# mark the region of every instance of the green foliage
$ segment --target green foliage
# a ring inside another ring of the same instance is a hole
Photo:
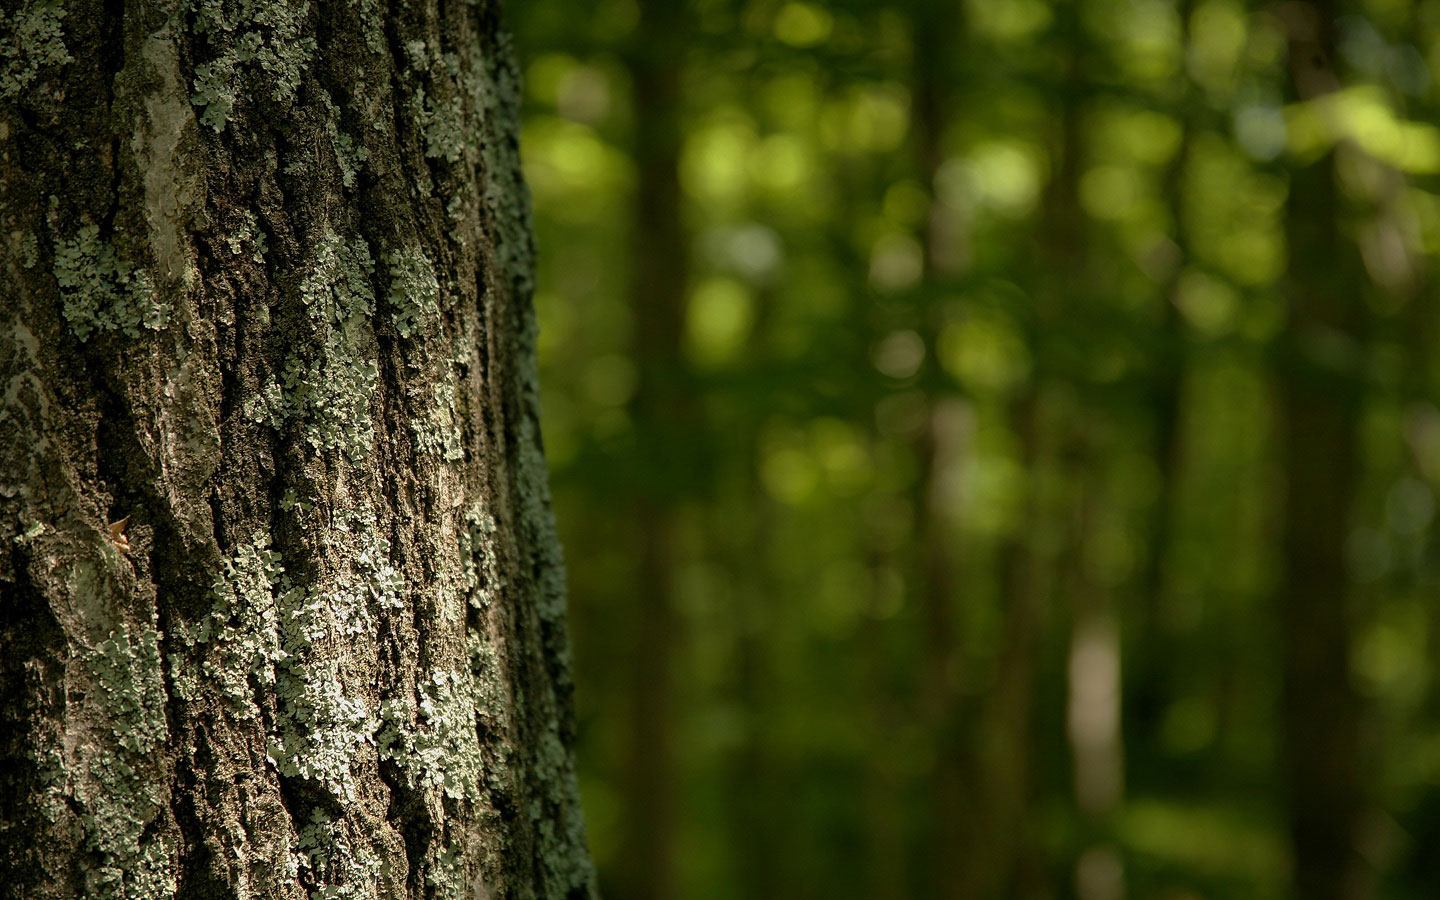
[[[1333,92],[1301,94],[1287,57],[1306,5],[1263,8],[1233,0],[1026,0],[869,4],[833,0],[658,3],[560,1],[513,8],[526,72],[524,162],[534,200],[543,428],[572,584],[581,784],[604,894],[623,900],[666,868],[635,833],[651,821],[673,849],[674,894],[716,900],[756,896],[939,896],[948,876],[979,896],[1098,897],[1122,881],[1129,897],[1286,898],[1291,889],[1283,698],[1285,541],[1285,395],[1299,354],[1345,364],[1335,390],[1360,398],[1353,433],[1360,447],[1343,555],[1350,606],[1338,612],[1366,723],[1365,814],[1386,820],[1394,851],[1371,856],[1377,896],[1402,900],[1440,892],[1424,850],[1437,840],[1440,703],[1433,662],[1440,446],[1434,253],[1440,248],[1438,5],[1358,0],[1337,10]],[[1081,794],[1087,726],[1122,776],[1099,812]],[[1301,289],[1318,271],[1334,272],[1353,321],[1296,326],[1317,303]],[[1330,213],[1296,218],[1290,211],[1328,153],[1335,162]],[[663,250],[643,219],[671,199],[681,251]],[[1009,865],[1003,886],[983,887],[981,873]]]

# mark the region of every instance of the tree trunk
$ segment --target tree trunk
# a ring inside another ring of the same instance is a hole
[[[1191,210],[1187,181],[1198,125],[1200,99],[1189,81],[1183,83],[1178,120],[1180,127],[1179,147],[1163,175],[1161,195],[1168,200],[1174,265],[1163,283],[1159,329],[1150,404],[1154,425],[1153,457],[1157,466],[1158,492],[1149,517],[1149,540],[1139,584],[1141,593],[1136,634],[1124,647],[1130,658],[1126,676],[1127,718],[1144,744],[1153,747],[1159,744],[1158,725],[1173,694],[1175,646],[1169,589],[1172,548],[1177,542],[1177,514],[1180,509],[1180,486],[1185,469],[1184,397],[1189,354],[1186,329],[1180,304],[1187,267],[1191,264],[1189,225]],[[1188,57],[1191,45],[1191,20],[1194,14],[1194,0],[1179,0],[1176,10],[1180,31],[1178,43],[1182,54]]]
[[[635,576],[635,608],[629,757],[625,783],[626,827],[617,887],[623,900],[670,900],[676,895],[674,715],[675,659],[681,624],[673,599],[680,508],[675,499],[678,485],[689,476],[685,466],[686,442],[696,437],[680,424],[688,419],[682,355],[689,245],[682,214],[680,105],[683,49],[686,45],[685,8],[672,0],[643,0],[637,33],[627,59],[634,90],[636,187],[632,240],[632,331],[639,384],[632,405],[637,440],[638,498],[633,511],[640,534],[640,559]]]
[[[0,894],[8,898],[581,898],[594,896],[573,772],[564,586],[539,439],[528,209],[516,151],[518,76],[494,3],[247,0],[29,2],[0,13],[0,381],[0,642]]]
[[[1292,173],[1286,219],[1289,262],[1290,314],[1281,379],[1281,457],[1288,482],[1283,511],[1283,573],[1279,599],[1284,652],[1282,765],[1287,782],[1296,896],[1316,900],[1353,900],[1366,896],[1363,865],[1358,853],[1357,832],[1363,801],[1359,741],[1360,705],[1350,680],[1348,576],[1343,562],[1350,510],[1359,471],[1357,432],[1361,405],[1359,324],[1363,321],[1362,279],[1355,248],[1341,230],[1334,152]],[[1336,89],[1332,63],[1335,5],[1327,2],[1294,5],[1287,10],[1294,98],[1307,101]]]
[[[942,290],[964,270],[959,212],[938,197],[935,184],[945,157],[945,138],[954,110],[954,60],[966,44],[960,5],[936,0],[917,0],[911,12],[913,55],[910,72],[913,93],[912,128],[916,169],[928,195],[928,209],[919,232],[923,264],[917,319],[926,351],[920,376],[925,402],[923,422],[911,445],[918,476],[913,490],[917,560],[915,577],[920,598],[923,646],[920,712],[934,746],[934,768],[924,785],[932,816],[932,895],[950,900],[984,896],[974,874],[977,860],[988,858],[982,830],[971,827],[978,817],[970,737],[974,716],[960,686],[965,650],[957,609],[961,576],[959,533],[953,490],[967,441],[968,409],[941,376],[936,358],[943,309],[938,301]]]

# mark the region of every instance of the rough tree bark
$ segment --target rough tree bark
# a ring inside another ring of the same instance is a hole
[[[573,772],[564,589],[538,434],[527,200],[517,160],[517,71],[492,0],[347,0],[23,0],[0,11],[0,722],[0,896],[7,898],[581,898],[594,896]]]

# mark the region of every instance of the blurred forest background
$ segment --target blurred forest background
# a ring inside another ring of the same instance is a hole
[[[570,571],[583,801],[607,900],[998,898],[1428,898],[1440,897],[1440,533],[1434,518],[1440,477],[1440,272],[1440,2],[1396,0],[1267,4],[1225,0],[806,0],[549,0],[509,4],[526,78],[524,155],[536,216],[546,440]]]

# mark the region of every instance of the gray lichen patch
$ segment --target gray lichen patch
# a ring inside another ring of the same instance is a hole
[[[323,239],[309,272],[300,285],[301,300],[319,338],[319,350],[296,350],[288,357],[281,378],[281,402],[278,409],[266,402],[266,411],[253,411],[254,416],[293,423],[302,428],[305,440],[316,450],[342,451],[352,461],[364,460],[374,442],[374,427],[369,408],[378,375],[371,321],[376,306],[371,279],[375,265],[364,239],[343,240],[332,232]]]
[[[161,676],[159,633],[152,628],[144,628],[132,639],[128,627],[123,625],[113,633],[89,656],[90,669],[106,695],[105,705],[120,746],[140,755],[149,754],[166,742],[167,730],[164,712],[165,693]]]
[[[434,43],[412,38],[403,45],[411,81],[410,112],[421,129],[425,144],[425,156],[434,159],[443,159],[451,163],[459,162],[465,155],[468,133],[464,98],[457,89],[461,67],[460,57],[453,53],[440,53]],[[428,91],[424,85],[427,81],[432,88]]]
[[[175,887],[174,849],[164,832],[147,838],[146,831],[166,807],[166,786],[146,774],[154,755],[168,740],[158,631],[146,626],[134,634],[124,624],[86,655],[86,662],[99,692],[99,703],[112,734],[109,740],[79,751],[69,767],[79,769],[75,792],[85,811],[80,820],[93,859],[83,866],[88,895],[111,900],[159,900],[172,895]]]
[[[263,263],[268,247],[264,232],[260,227],[258,218],[252,211],[246,210],[242,212],[239,226],[224,238],[232,255],[239,255],[248,251],[248,255],[255,263]]]
[[[257,528],[221,565],[213,580],[211,610],[181,637],[191,650],[173,678],[178,694],[190,702],[217,693],[240,719],[266,724],[267,763],[280,775],[305,779],[347,809],[338,819],[316,809],[298,830],[292,852],[277,862],[293,884],[304,883],[312,900],[367,900],[390,895],[404,873],[392,871],[395,853],[378,850],[361,785],[374,763],[373,749],[380,721],[373,696],[373,659],[365,638],[374,636],[377,614],[401,608],[404,582],[390,560],[390,545],[375,529],[373,512],[362,504],[336,517],[313,549],[332,562],[310,580],[302,580],[271,547],[268,531]],[[292,491],[279,506],[287,514],[309,517],[318,511],[311,502],[295,499]]]
[[[483,767],[476,729],[477,687],[471,671],[433,671],[418,687],[418,696],[389,700],[382,705],[383,727],[378,738],[381,756],[396,761],[412,789],[441,793],[453,799],[473,802],[479,799]]]
[[[386,253],[383,258],[389,277],[389,286],[386,297],[396,329],[401,336],[407,338],[430,331],[438,320],[440,312],[440,291],[434,268],[426,254],[419,247],[394,250]]]
[[[496,174],[483,180],[483,199],[486,213],[498,232],[493,250],[504,277],[520,296],[529,297],[533,290],[534,266],[529,194],[520,177],[521,166],[517,141],[485,140],[480,143],[479,154],[483,171]],[[505,133],[517,130],[520,117],[520,70],[509,35],[499,35],[493,53],[473,54],[464,75],[468,92],[475,107],[474,117],[483,128],[473,128],[470,133]],[[533,338],[526,344],[517,357],[523,361],[533,354]]]
[[[59,286],[62,300],[62,313],[79,339],[84,342],[95,332],[119,331],[132,338],[139,337],[142,328],[157,330],[164,327],[168,320],[168,310],[159,301],[148,273],[121,257],[109,242],[101,238],[99,226],[91,224],[80,227],[73,237],[55,241],[53,273]]]
[[[296,4],[282,0],[192,0],[193,30],[210,44],[211,61],[195,66],[192,103],[203,110],[199,121],[218,132],[224,129],[238,101],[252,91],[264,90],[274,101],[293,102],[304,74],[316,49],[315,38],[304,25],[310,13],[309,1]]]
[[[444,101],[427,95],[424,89],[419,89],[413,99],[413,112],[423,129],[425,140],[425,153],[427,157],[443,159],[452,163],[459,162],[463,157],[466,145],[463,100],[457,95]]]
[[[105,900],[166,900],[174,896],[177,884],[174,861],[175,849],[172,841],[164,837],[141,843],[140,838],[147,823],[132,816],[133,808],[124,805],[130,799],[120,794],[103,802],[112,814],[103,823],[111,840],[95,842],[91,849],[104,861],[98,865],[84,867],[87,892],[85,896]],[[113,782],[106,787],[124,787],[121,783]]]
[[[366,841],[356,840],[344,819],[333,819],[322,810],[313,811],[309,822],[299,829],[296,845],[296,867],[305,873],[309,881],[319,884],[310,894],[310,900],[366,900],[377,895],[378,882],[391,880],[391,863],[381,859]]]
[[[410,425],[416,441],[416,448],[423,454],[440,457],[447,462],[456,462],[464,459],[465,454],[456,405],[456,388],[453,373],[448,372],[445,380],[432,386],[433,406],[429,415],[418,416]]]
[[[389,542],[374,532],[373,513],[363,506],[333,524],[328,540],[338,557],[348,561],[341,570],[310,585],[290,585],[282,574],[281,594],[277,597],[281,648],[285,656],[276,669],[279,712],[268,753],[280,774],[303,777],[318,784],[340,801],[355,797],[355,766],[374,744],[381,723],[370,693],[369,660],[346,650],[374,633],[376,612],[402,608],[403,579],[389,562]]]
[[[464,528],[459,540],[459,552],[465,589],[471,606],[478,609],[486,608],[499,598],[502,587],[498,555],[495,548],[497,539],[495,519],[480,505],[476,503],[465,511],[463,523]]]
[[[33,269],[39,260],[39,243],[35,233],[30,233],[23,236],[21,248],[21,266],[28,270]]]
[[[345,652],[346,647],[374,631],[375,611],[399,608],[404,582],[389,561],[389,543],[374,532],[373,518],[362,509],[334,524],[328,541],[348,561],[342,570],[308,585],[294,583],[262,530],[240,545],[217,574],[212,591],[214,607],[184,639],[199,650],[200,671],[176,675],[177,693],[191,700],[209,685],[242,711],[257,702],[256,690],[276,698],[274,721],[267,741],[269,758],[279,774],[310,779],[340,801],[352,798],[355,790],[354,770],[359,758],[373,745],[380,722],[369,693],[365,661]]]
[[[326,127],[341,175],[343,187],[352,188],[356,185],[357,176],[368,159],[369,153],[367,148],[341,129],[340,111],[329,94],[322,90],[318,91],[326,111]]]
[[[240,544],[232,556],[224,561],[212,584],[212,609],[193,629],[182,636],[189,645],[206,645],[198,673],[180,670],[172,678],[178,695],[187,700],[199,697],[202,683],[215,687],[237,710],[248,710],[253,701],[251,679],[262,689],[274,690],[276,666],[284,660],[280,639],[279,610],[275,596],[283,575],[280,555],[270,549],[269,534],[262,530]]]
[[[62,22],[67,11],[55,0],[31,0],[19,4],[8,12],[0,12],[0,102],[9,102],[23,93],[35,80],[42,70],[71,62],[72,58],[64,44]]]
[[[341,171],[342,184],[349,189],[356,185],[356,180],[368,157],[368,148],[358,144],[350,136],[332,125],[330,130],[333,148]]]

